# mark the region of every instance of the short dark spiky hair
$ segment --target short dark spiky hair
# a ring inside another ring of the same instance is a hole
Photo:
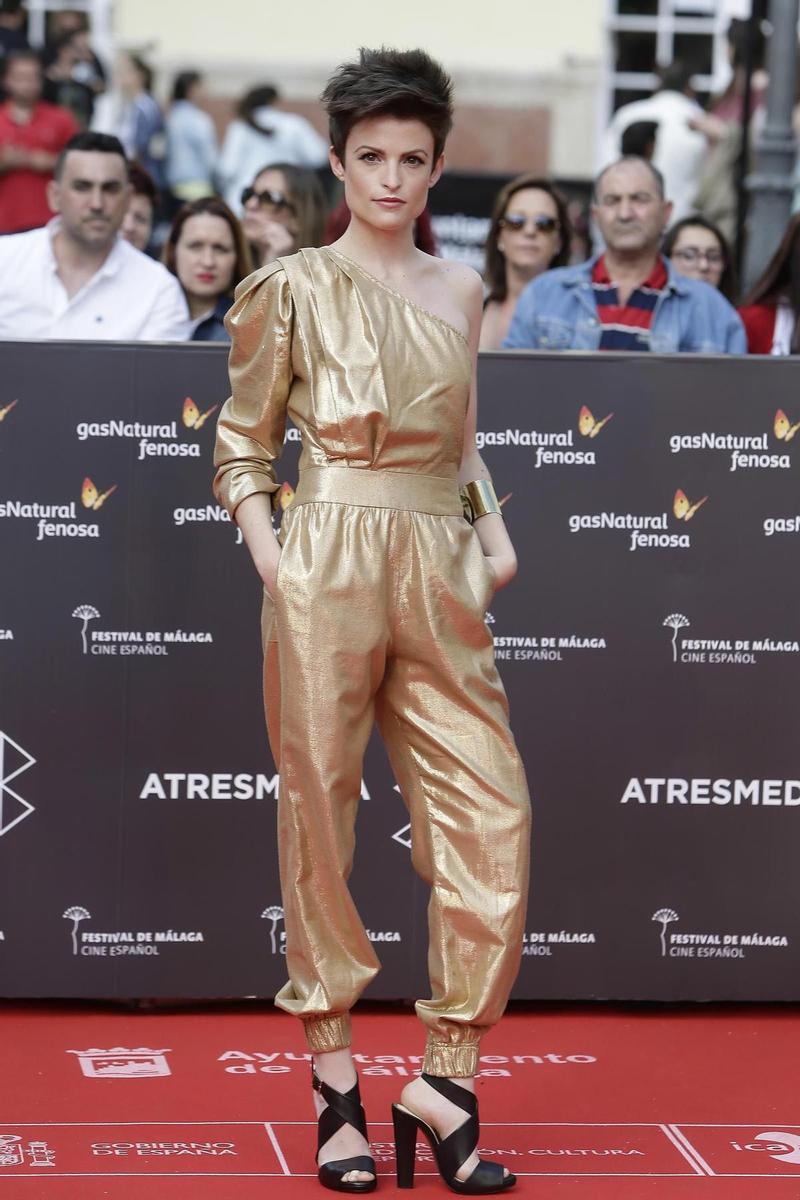
[[[68,154],[73,151],[92,152],[118,155],[124,162],[127,174],[129,166],[129,161],[121,142],[115,136],[92,131],[81,131],[70,139],[62,149],[56,161],[54,169],[54,177],[58,182],[63,177],[64,167]]]
[[[353,125],[362,119],[379,116],[390,116],[402,119],[417,119],[427,125],[433,135],[435,160],[441,155],[452,124],[452,81],[441,65],[420,49],[402,51],[383,47],[379,50],[359,49],[359,60],[340,65],[328,81],[321,97],[322,104],[328,114],[331,144],[339,158],[343,160],[347,138]]]

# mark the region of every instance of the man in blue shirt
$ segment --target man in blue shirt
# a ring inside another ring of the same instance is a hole
[[[745,330],[737,313],[719,292],[708,284],[680,276],[660,253],[661,238],[671,216],[672,206],[665,198],[661,173],[643,158],[626,157],[604,169],[596,181],[592,214],[605,242],[606,251],[581,265],[549,271],[533,280],[521,293],[504,347],[557,350],[629,350],[659,353],[746,354]]]

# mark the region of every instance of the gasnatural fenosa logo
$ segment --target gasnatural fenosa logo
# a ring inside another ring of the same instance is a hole
[[[551,466],[592,467],[598,463],[594,446],[582,446],[576,442],[575,429],[571,422],[565,427],[553,430],[507,428],[499,430],[477,431],[476,444],[479,451],[488,446],[516,447],[520,446],[533,449],[533,469]],[[612,411],[598,420],[586,404],[579,408],[577,420],[577,431],[581,439],[589,441],[596,438],[614,416]]]
[[[709,496],[705,496],[696,502],[690,502],[686,494],[682,489],[678,488],[675,493],[673,501],[673,513],[676,519],[689,522],[688,521],[692,519],[703,505],[707,502]]]
[[[596,419],[590,409],[586,405],[582,405],[579,413],[578,426],[580,434],[585,437],[594,438],[598,435],[603,428],[614,416],[613,412],[609,413],[600,420]]]
[[[779,408],[776,412],[774,420],[773,431],[776,439],[785,443],[791,442],[800,428],[800,421],[793,424],[782,409]]]
[[[197,405],[191,397],[186,397],[183,402],[182,413],[182,422],[185,428],[191,429],[199,431],[213,413],[217,411],[219,405],[215,404],[208,409],[201,413]]]
[[[669,526],[669,513],[665,510],[659,513],[643,514],[611,511],[571,514],[567,519],[570,533],[579,533],[584,531],[617,530],[630,532],[629,550],[691,548],[691,538],[688,532],[671,532]],[[709,499],[706,495],[693,503],[681,487],[675,491],[672,501],[672,516],[682,523],[690,522]]]
[[[96,486],[90,477],[84,477],[81,493],[81,502],[84,508],[94,511],[98,510],[104,505],[106,501],[117,489],[117,485],[113,484],[106,490],[101,493]]]

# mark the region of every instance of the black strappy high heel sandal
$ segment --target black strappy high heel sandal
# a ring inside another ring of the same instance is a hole
[[[478,1100],[473,1093],[446,1078],[431,1076],[423,1072],[422,1079],[448,1100],[469,1114],[467,1120],[443,1140],[428,1123],[401,1105],[392,1105],[396,1151],[397,1187],[402,1188],[413,1188],[415,1164],[417,1131],[422,1131],[430,1144],[442,1179],[454,1192],[471,1195],[483,1195],[505,1191],[517,1182],[513,1174],[506,1174],[502,1165],[482,1159],[466,1181],[456,1179],[457,1173],[477,1147],[479,1138]]]
[[[358,1080],[347,1093],[340,1093],[324,1082],[320,1080],[312,1066],[312,1087],[321,1094],[328,1107],[321,1114],[318,1121],[318,1135],[317,1158],[323,1146],[345,1125],[351,1125],[368,1141],[367,1124],[364,1110],[361,1104]],[[375,1190],[377,1182],[374,1160],[370,1156],[362,1155],[343,1160],[336,1160],[318,1167],[318,1177],[323,1186],[335,1191],[355,1193],[365,1193]],[[345,1181],[344,1176],[353,1171],[370,1172],[374,1177],[367,1181]]]

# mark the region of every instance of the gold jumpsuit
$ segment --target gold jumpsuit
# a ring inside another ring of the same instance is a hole
[[[215,494],[233,516],[240,501],[254,492],[276,492],[274,465],[283,445],[287,412],[302,435],[300,474],[294,502],[284,515],[274,601],[265,591],[262,626],[268,734],[280,775],[279,846],[289,980],[275,999],[279,1006],[303,1019],[310,1049],[319,1053],[350,1045],[350,1008],[380,967],[348,889],[364,750],[376,718],[410,817],[414,868],[431,885],[429,971],[433,997],[415,1006],[428,1031],[424,1070],[455,1078],[476,1073],[480,1035],[501,1016],[518,969],[527,896],[530,808],[523,769],[508,723],[508,708],[484,617],[494,581],[476,533],[463,518],[457,483],[471,374],[469,344],[453,326],[392,290],[334,249],[306,250],[261,269],[241,284],[228,318],[232,395],[220,413],[215,454]]]

